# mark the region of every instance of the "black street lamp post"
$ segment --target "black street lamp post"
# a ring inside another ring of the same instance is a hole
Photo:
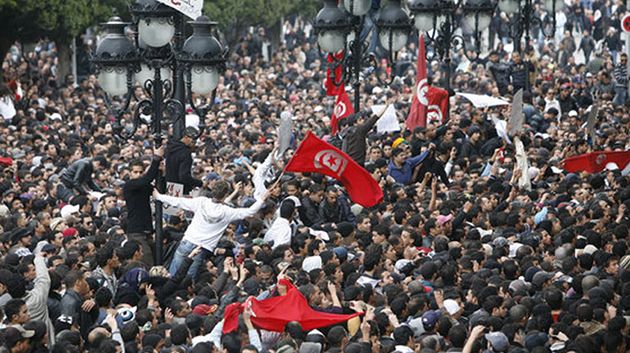
[[[122,22],[120,18],[114,17],[102,25],[108,32],[98,45],[91,61],[98,73],[98,80],[106,95],[123,97],[123,106],[114,109],[118,134],[126,140],[132,137],[140,125],[148,123],[142,117],[151,116],[150,127],[156,145],[160,146],[164,136],[171,126],[175,140],[181,138],[185,127],[185,116],[187,103],[199,116],[199,137],[205,129],[205,119],[206,110],[194,106],[192,94],[207,95],[212,94],[211,105],[214,100],[220,74],[224,70],[226,53],[219,42],[212,34],[212,29],[216,24],[203,15],[188,23],[193,27],[193,34],[184,41],[185,31],[185,19],[182,14],[154,0],[139,0],[130,6],[138,30],[134,44],[125,34],[125,29],[131,23]],[[162,203],[155,201],[155,256],[156,264],[162,264]],[[138,100],[134,92],[136,80],[149,98],[138,101],[132,111],[131,121],[122,118],[127,112],[132,100]],[[164,183],[160,172],[156,184],[157,188],[162,188]]]
[[[465,56],[471,61],[481,54],[481,32],[490,26],[492,14],[496,6],[492,0],[461,0],[457,2],[450,0],[411,0],[410,9],[414,16],[415,27],[421,32],[426,32],[428,41],[432,45],[440,60],[446,67],[446,89],[451,92],[451,49],[463,49]],[[462,18],[461,28],[465,29],[472,33],[473,44],[476,57],[470,56],[464,37],[456,32],[459,27],[457,19],[461,12]]]
[[[360,112],[360,78],[363,68],[367,66],[376,66],[376,59],[368,50],[368,44],[361,41],[361,34],[371,6],[371,0],[344,0],[338,5],[336,0],[323,0],[324,6],[317,15],[314,23],[314,27],[318,35],[318,43],[321,50],[333,56],[345,50],[346,54],[343,60],[335,60],[331,65],[331,73],[339,65],[343,65],[343,72],[342,77],[332,77],[334,85],[339,86],[351,82],[354,90],[354,112]],[[402,8],[401,0],[390,0],[386,6],[378,12],[375,22],[381,46],[389,53],[389,60],[390,66],[395,59],[395,53],[404,47],[412,27],[409,15]]]

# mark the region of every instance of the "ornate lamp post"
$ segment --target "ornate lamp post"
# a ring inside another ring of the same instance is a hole
[[[368,44],[361,41],[360,35],[371,6],[371,0],[344,0],[338,7],[337,0],[323,0],[324,6],[315,18],[314,27],[318,35],[318,43],[321,50],[333,56],[346,49],[346,54],[343,62],[339,61],[334,62],[331,66],[343,65],[344,70],[342,77],[335,77],[333,83],[337,86],[351,82],[354,90],[354,112],[360,112],[360,73],[365,66],[376,66],[376,59],[368,53]],[[376,19],[376,24],[380,43],[389,54],[390,64],[394,61],[396,52],[403,48],[407,42],[408,36],[411,30],[411,21],[408,14],[402,8],[401,0],[390,0],[386,6],[380,10]]]
[[[409,7],[414,16],[414,23],[419,32],[427,32],[427,37],[440,59],[446,66],[446,87],[450,92],[451,49],[464,49],[464,53],[470,60],[474,59],[469,54],[466,42],[462,35],[455,33],[460,26],[456,17],[460,12],[463,13],[461,27],[471,31],[474,42],[474,48],[477,58],[481,51],[481,32],[488,28],[496,5],[490,0],[462,0],[458,2],[451,0],[412,0]]]
[[[185,125],[186,103],[200,116],[199,126],[200,134],[205,130],[204,117],[206,112],[193,105],[193,94],[207,95],[211,93],[214,98],[220,75],[224,68],[226,51],[212,33],[212,29],[216,24],[203,15],[188,23],[193,27],[193,34],[184,42],[185,21],[182,14],[154,0],[139,0],[130,6],[138,31],[135,44],[125,36],[125,29],[130,23],[122,22],[120,18],[114,17],[104,24],[107,34],[98,45],[91,61],[98,73],[98,80],[101,86],[109,96],[123,96],[123,106],[114,112],[119,125],[118,132],[122,138],[127,139],[134,135],[139,125],[146,123],[140,116],[151,116],[151,132],[157,144],[161,145],[163,137],[171,125],[173,130],[173,138],[177,139],[181,138]],[[156,247],[155,251],[156,263],[160,265],[162,258],[162,204],[156,200]],[[135,81],[138,81],[148,98],[137,102],[132,112],[131,121],[123,121],[122,116],[128,111],[131,101],[135,98]],[[157,180],[156,183],[160,188],[164,181]]]

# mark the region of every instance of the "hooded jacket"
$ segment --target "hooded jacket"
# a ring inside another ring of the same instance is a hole
[[[192,157],[190,148],[180,141],[168,141],[165,157],[166,155],[166,170],[165,177],[167,182],[183,184],[184,188],[184,194],[188,194],[194,187],[201,187],[203,184],[201,180],[193,178],[191,174],[192,164]]]

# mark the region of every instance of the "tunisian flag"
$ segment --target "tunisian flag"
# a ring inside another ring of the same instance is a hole
[[[605,169],[609,163],[614,163],[618,169],[625,169],[630,161],[630,151],[616,151],[612,152],[599,151],[567,158],[562,162],[564,170],[568,172],[580,172],[597,173]]]
[[[348,95],[343,85],[340,87],[340,91],[338,95],[331,120],[331,131],[334,136],[338,130],[338,121],[354,113],[354,109],[352,105]]]
[[[293,156],[286,166],[284,171],[299,172],[314,172],[323,174],[339,180],[345,187],[352,201],[366,207],[371,207],[381,202],[383,198],[383,193],[379,185],[369,173],[346,154],[333,146],[319,139],[309,131],[305,138],[295,152]]]
[[[334,54],[328,54],[327,59],[328,66],[327,71],[325,83],[326,91],[326,96],[338,96],[343,85],[342,79],[343,73],[343,68],[342,61],[345,55],[344,50]],[[334,73],[332,72],[331,67],[334,62],[335,64],[334,69]]]
[[[420,34],[417,64],[417,74],[415,94],[414,94],[410,111],[406,120],[406,128],[412,132],[417,126],[425,127],[428,123],[442,124],[445,120],[448,108],[448,92],[442,89],[430,86],[427,81],[427,72],[424,34]]]
[[[316,311],[309,306],[307,300],[295,286],[289,280],[281,279],[278,284],[287,286],[287,293],[283,296],[278,296],[259,301],[255,297],[251,297],[244,303],[233,303],[226,307],[224,319],[223,333],[225,334],[235,331],[238,327],[238,315],[247,307],[251,308],[251,321],[257,328],[275,332],[283,332],[287,323],[292,321],[296,321],[300,323],[304,331],[306,331],[338,324],[360,315],[362,313],[346,314],[333,314]]]

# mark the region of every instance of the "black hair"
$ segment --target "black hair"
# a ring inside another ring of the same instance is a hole
[[[190,336],[190,333],[187,326],[182,324],[178,324],[180,325],[174,325],[171,330],[171,342],[175,345],[183,345],[187,343]]]

